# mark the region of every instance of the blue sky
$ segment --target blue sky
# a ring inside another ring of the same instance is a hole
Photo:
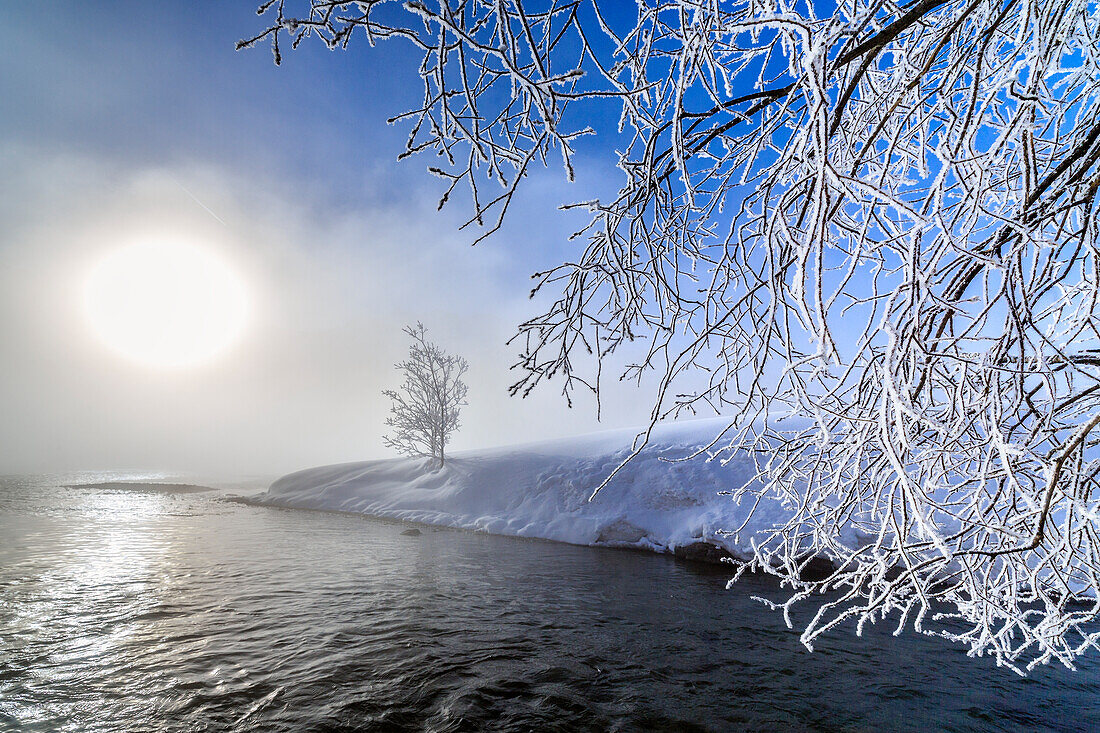
[[[501,234],[471,250],[469,235],[457,232],[462,207],[435,212],[440,182],[425,173],[426,160],[394,162],[408,131],[384,121],[411,106],[420,94],[414,51],[396,42],[332,53],[318,43],[306,44],[276,68],[266,47],[236,53],[234,43],[263,27],[251,2],[41,2],[10,5],[0,26],[0,209],[0,337],[5,345],[5,378],[0,386],[0,471],[118,468],[274,473],[312,464],[387,455],[380,443],[387,406],[379,391],[398,382],[391,366],[405,349],[400,327],[422,319],[439,342],[470,359],[470,406],[455,448],[523,441],[638,423],[648,410],[628,389],[607,396],[602,427],[584,402],[570,412],[552,388],[521,402],[505,395],[516,348],[503,345],[518,322],[538,311],[527,299],[531,272],[566,259],[572,250],[564,238],[581,220],[553,209],[555,203],[589,198],[616,185],[611,159],[580,158],[578,183],[568,186],[560,169],[536,172]],[[255,301],[255,317],[240,342],[216,362],[187,372],[162,373],[131,365],[104,351],[82,324],[72,296],[89,262],[115,245],[164,230],[218,250],[238,266]],[[584,147],[597,154],[607,144],[596,139]]]

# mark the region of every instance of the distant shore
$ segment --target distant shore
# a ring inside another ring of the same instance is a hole
[[[217,489],[210,487],[190,484],[129,481],[111,481],[106,482],[71,484],[66,484],[67,488],[82,489],[119,490],[139,492],[174,493],[195,493],[213,491]]]

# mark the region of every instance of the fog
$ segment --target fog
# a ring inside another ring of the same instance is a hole
[[[462,235],[446,229],[430,200],[402,209],[364,209],[326,216],[276,187],[249,191],[247,182],[212,169],[120,171],[67,155],[54,158],[8,152],[12,182],[3,193],[8,242],[0,253],[1,333],[5,354],[0,400],[6,418],[0,428],[0,462],[7,471],[117,468],[256,473],[388,455],[379,443],[389,405],[379,392],[400,382],[392,366],[407,349],[401,325],[423,320],[438,343],[470,360],[470,397],[454,449],[531,440],[639,421],[645,412],[611,400],[603,425],[585,400],[571,411],[551,388],[524,400],[507,397],[514,351],[504,343],[532,306],[527,299],[528,281],[514,276],[515,262],[498,248],[470,248]],[[238,342],[206,364],[181,370],[149,367],[122,359],[92,334],[81,314],[81,284],[96,257],[114,246],[167,232],[217,251],[242,275],[250,301],[250,320]]]
[[[0,343],[4,344],[0,385],[0,472],[112,469],[271,475],[312,465],[387,456],[381,442],[388,405],[380,390],[400,383],[392,366],[407,349],[401,326],[422,320],[436,342],[470,360],[468,404],[453,449],[520,442],[640,423],[648,411],[629,389],[608,392],[599,423],[590,399],[568,409],[554,384],[524,400],[508,397],[517,347],[505,345],[518,323],[539,311],[528,299],[531,272],[569,256],[566,236],[576,223],[547,204],[586,195],[555,170],[536,175],[505,232],[473,249],[470,234],[458,231],[462,204],[437,213],[438,182],[424,173],[424,161],[394,162],[404,130],[385,126],[403,87],[401,76],[365,68],[363,55],[304,50],[277,70],[263,53],[234,54],[231,46],[255,21],[248,8],[189,8],[122,3],[110,20],[78,3],[60,17],[38,6],[20,7],[0,32],[0,59],[15,72],[0,82]],[[79,293],[92,263],[113,247],[165,234],[214,250],[241,275],[249,295],[251,317],[239,341],[208,363],[185,370],[156,369],[127,362],[94,337],[82,315]],[[581,177],[605,186],[602,171],[584,171]]]

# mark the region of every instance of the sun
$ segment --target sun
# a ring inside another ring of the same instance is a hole
[[[172,240],[150,240],[124,246],[106,253],[89,271],[84,288],[84,312],[91,329],[112,350],[132,361],[148,366],[170,368],[183,368],[207,362],[229,347],[240,335],[247,318],[247,300],[243,282],[230,266],[212,252],[198,245]]]

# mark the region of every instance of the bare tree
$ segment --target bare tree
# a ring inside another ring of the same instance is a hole
[[[392,401],[391,415],[385,422],[393,431],[382,439],[384,444],[406,455],[431,458],[438,461],[438,467],[443,467],[445,460],[444,448],[460,426],[459,418],[460,408],[466,404],[467,385],[461,379],[469,367],[465,359],[447,353],[426,338],[426,329],[419,321],[415,327],[405,327],[404,332],[413,339],[408,357],[394,366],[403,374],[404,380],[399,390],[386,390],[382,393]]]
[[[405,155],[434,151],[447,186],[441,206],[460,183],[470,190],[473,224],[494,232],[531,166],[559,156],[570,179],[575,141],[618,109],[617,126],[598,130],[613,139],[623,184],[616,198],[573,204],[591,212],[582,252],[538,279],[561,294],[546,312],[520,326],[523,377],[512,389],[522,395],[550,376],[598,392],[601,361],[614,359],[631,379],[653,370],[659,380],[651,421],[704,409],[731,415],[729,428],[697,458],[721,460],[743,450],[759,456],[760,480],[733,494],[742,503],[770,496],[788,504],[791,521],[758,539],[750,567],[779,575],[794,591],[781,608],[818,596],[818,610],[803,631],[804,644],[849,618],[861,625],[893,614],[899,625],[951,638],[1020,672],[1055,658],[1068,666],[1099,639],[1091,624],[1100,612],[1100,503],[1097,425],[1100,421],[1098,202],[1100,146],[1100,9],[1090,0],[856,0],[819,4],[796,0],[640,0],[626,19],[619,4],[594,0],[443,0],[430,7],[416,0],[281,0],[261,6],[273,20],[243,47],[268,38],[279,61],[280,40],[317,36],[332,48],[400,36],[422,49],[423,105],[392,119],[411,125]],[[838,570],[820,582],[799,580],[799,565],[812,554],[831,559]]]

